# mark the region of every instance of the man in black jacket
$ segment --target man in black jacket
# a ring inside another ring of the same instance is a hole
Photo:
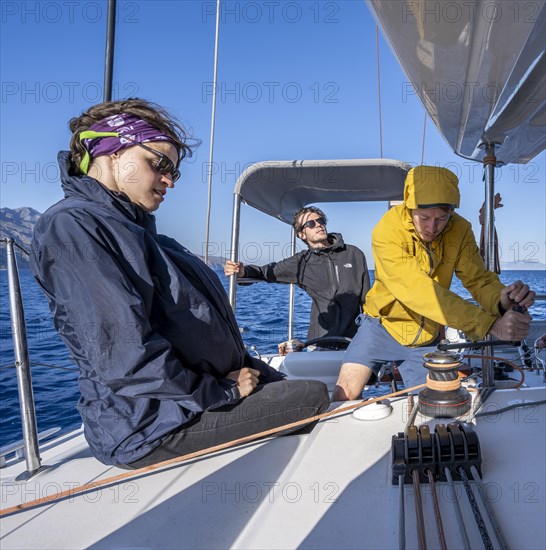
[[[267,282],[294,283],[307,292],[312,299],[311,318],[307,336],[308,340],[326,336],[339,336],[352,337],[356,332],[355,318],[361,313],[366,294],[370,287],[370,281],[365,257],[362,251],[354,246],[345,244],[340,233],[327,233],[326,228],[327,218],[321,210],[315,207],[304,207],[294,214],[293,226],[299,238],[308,245],[308,249],[279,262],[270,263],[264,266],[244,265],[240,262],[227,261],[223,268],[227,277],[236,273],[238,278],[247,278],[260,279]]]

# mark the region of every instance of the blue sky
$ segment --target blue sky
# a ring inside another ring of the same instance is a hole
[[[233,187],[240,172],[251,163],[265,160],[373,158],[380,157],[375,36],[375,23],[363,1],[253,1],[223,2],[221,21],[211,234],[211,253],[225,255],[229,249]],[[2,124],[1,129],[1,207],[31,206],[41,212],[62,197],[55,160],[58,150],[66,148],[69,140],[68,120],[102,99],[106,1],[5,1],[1,3]],[[118,1],[118,18],[113,99],[138,96],[160,103],[177,116],[202,143],[193,159],[182,166],[183,175],[157,213],[159,231],[174,237],[198,254],[203,252],[207,195],[206,170],[208,162],[215,22],[213,1]],[[546,222],[545,152],[526,165],[505,166],[496,173],[504,206],[496,215],[502,261],[545,260]],[[383,139],[383,156],[420,164],[424,111],[385,41],[380,37]],[[425,163],[446,166],[458,172],[462,194],[461,212],[477,229],[477,213],[483,199],[482,166],[455,156],[428,119],[425,146]],[[262,263],[279,259],[291,236],[287,226],[243,206],[241,248],[244,261]],[[371,262],[370,231],[386,209],[386,203],[324,205],[330,221],[328,230],[342,232],[346,241],[362,247]]]

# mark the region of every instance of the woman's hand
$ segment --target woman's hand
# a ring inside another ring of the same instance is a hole
[[[240,370],[231,372],[225,377],[236,382],[237,388],[241,397],[245,397],[251,394],[258,384],[258,377],[261,373],[259,371],[248,367],[244,367]]]

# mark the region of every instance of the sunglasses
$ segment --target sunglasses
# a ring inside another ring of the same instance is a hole
[[[304,230],[306,228],[314,229],[315,228],[317,224],[319,224],[323,227],[326,227],[326,221],[323,217],[321,217],[305,222],[302,226],[301,225],[300,232]]]
[[[173,183],[177,181],[180,177],[180,171],[176,168],[174,164],[169,157],[152,148],[125,135],[122,138],[130,141],[150,152],[157,156],[159,159],[158,163],[153,164],[154,169],[158,171],[162,175],[170,174]]]

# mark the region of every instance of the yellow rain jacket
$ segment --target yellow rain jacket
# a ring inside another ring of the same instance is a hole
[[[451,171],[439,167],[421,166],[410,170],[405,182],[404,203],[389,210],[372,231],[372,244],[375,263],[375,283],[367,295],[364,310],[366,314],[379,319],[390,335],[403,345],[420,346],[432,343],[440,333],[440,328],[447,325],[463,331],[466,336],[474,340],[483,339],[496,318],[500,317],[499,306],[500,291],[504,286],[495,273],[487,271],[481,257],[469,222],[454,212],[441,234],[432,242],[422,242],[415,230],[410,213],[411,209],[449,205],[459,207],[458,179]],[[471,304],[449,290],[454,273],[480,306]]]

